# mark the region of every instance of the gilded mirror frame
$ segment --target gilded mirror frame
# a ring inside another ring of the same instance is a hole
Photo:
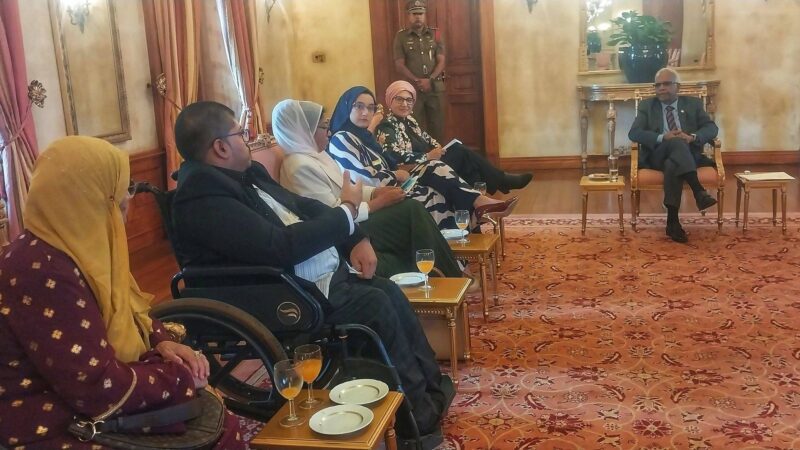
[[[585,75],[612,74],[620,74],[621,70],[617,69],[601,70],[589,70],[589,63],[587,55],[588,46],[587,39],[587,8],[585,0],[580,0],[579,33],[579,52],[578,56],[579,62],[578,75]],[[678,71],[706,70],[715,68],[714,35],[715,0],[695,0],[703,2],[706,13],[706,57],[704,65],[672,67]]]
[[[66,130],[67,135],[82,134],[78,127],[78,116],[76,111],[73,84],[74,80],[71,74],[69,57],[67,51],[67,45],[62,26],[63,7],[62,0],[49,0],[49,7],[54,46],[64,113]],[[95,4],[104,3],[108,9],[111,38],[111,45],[114,68],[120,125],[119,129],[109,130],[94,136],[114,143],[124,142],[132,139],[130,131],[130,123],[118,31],[115,8],[113,0],[90,0]]]

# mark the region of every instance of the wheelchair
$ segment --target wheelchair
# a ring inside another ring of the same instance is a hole
[[[180,259],[172,226],[171,207],[174,191],[164,191],[148,183],[137,183],[136,194],[149,193],[154,197],[180,269],[172,278],[170,288],[174,300],[157,305],[152,310],[152,316],[163,322],[168,330],[175,330],[181,342],[203,352],[210,364],[209,384],[220,391],[229,410],[239,415],[259,421],[268,421],[285,402],[273,385],[273,367],[275,363],[288,357],[297,346],[315,342],[323,349],[324,361],[320,375],[314,384],[315,388],[330,388],[342,382],[358,378],[374,378],[385,382],[391,389],[402,392],[402,384],[379,336],[370,328],[360,324],[329,325],[324,323],[324,313],[318,300],[322,295],[315,285],[279,268],[264,266],[187,267]],[[415,438],[405,443],[406,447],[423,449],[409,399],[405,398],[397,418],[407,425]],[[366,338],[356,346],[351,334]],[[254,366],[261,367],[255,372],[251,372]]]

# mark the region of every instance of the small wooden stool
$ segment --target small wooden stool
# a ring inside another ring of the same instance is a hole
[[[585,235],[587,219],[588,199],[589,192],[598,191],[616,191],[618,199],[619,221],[620,234],[624,234],[623,213],[623,193],[625,186],[625,177],[620,175],[616,181],[604,180],[600,180],[596,181],[590,180],[588,176],[583,176],[580,181],[580,186],[582,194],[582,235]]]
[[[794,178],[784,172],[762,173],[736,173],[737,187],[735,227],[738,227],[741,198],[742,189],[744,192],[744,201],[743,232],[747,231],[748,223],[748,213],[750,193],[750,189],[772,189],[773,222],[773,226],[777,226],[777,190],[780,189],[781,193],[782,227],[782,233],[786,233],[787,227],[786,219],[787,187],[788,183],[795,180]],[[775,179],[767,179],[771,174],[775,174]]]
[[[417,287],[406,287],[402,289],[411,303],[412,308],[420,318],[429,317],[445,320],[449,333],[449,357],[451,364],[452,379],[458,388],[457,366],[458,362],[458,327],[462,333],[463,351],[463,358],[468,361],[471,357],[470,351],[469,318],[467,308],[464,303],[466,291],[472,281],[468,278],[443,278],[435,277],[428,280],[433,289],[426,291]],[[430,343],[436,352],[438,358],[443,352],[436,348],[443,345],[436,339],[431,339],[437,335],[441,336],[441,332],[426,326],[429,320],[423,321],[423,327]]]
[[[324,400],[320,406],[309,410],[296,408],[297,415],[304,419],[305,423],[295,427],[286,428],[280,425],[279,421],[289,413],[288,402],[273,416],[250,443],[250,447],[254,449],[306,449],[310,450],[331,449],[371,450],[377,448],[381,441],[381,437],[385,439],[387,450],[397,450],[396,435],[394,428],[396,412],[403,400],[403,394],[391,391],[381,400],[377,404],[367,406],[372,410],[374,417],[371,423],[363,430],[343,436],[330,436],[318,434],[311,429],[308,422],[312,415],[323,408],[336,405],[329,398],[329,390],[314,390],[315,398]]]
[[[487,279],[486,269],[488,264],[492,272],[494,299],[495,306],[497,306],[499,301],[497,291],[497,287],[496,266],[494,260],[496,256],[495,251],[496,243],[499,238],[498,234],[468,234],[469,243],[462,244],[455,240],[449,240],[448,243],[456,258],[464,259],[478,262],[480,270],[482,298],[484,320],[488,320]]]

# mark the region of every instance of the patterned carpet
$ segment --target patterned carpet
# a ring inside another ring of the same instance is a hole
[[[645,218],[639,232],[620,235],[614,217],[591,219],[585,238],[581,234],[579,217],[517,218],[507,221],[508,255],[499,274],[501,305],[490,310],[489,324],[482,320],[477,302],[471,308],[473,362],[459,366],[461,389],[445,422],[446,442],[439,449],[710,449],[714,448],[783,449],[800,448],[800,297],[798,240],[800,220],[793,216],[786,236],[771,226],[771,217],[753,216],[747,235],[727,223],[719,236],[710,216],[683,218],[690,244],[675,244],[664,236],[663,217]]]
[[[461,387],[444,425],[445,442],[439,449],[787,449],[800,448],[800,248],[800,217],[790,217],[787,235],[772,227],[770,217],[753,214],[746,236],[728,222],[719,236],[712,217],[682,217],[690,244],[677,244],[665,238],[663,217],[643,217],[639,233],[619,234],[615,216],[591,218],[586,236],[581,236],[579,216],[515,217],[507,221],[507,256],[499,275],[500,306],[491,308],[488,324],[483,321],[477,295],[470,298],[473,361],[459,365]],[[247,423],[252,434],[259,424]]]

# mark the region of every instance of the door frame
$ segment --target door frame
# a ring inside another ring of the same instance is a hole
[[[495,39],[494,16],[494,0],[479,0],[479,19],[481,59],[482,91],[484,136],[484,149],[486,157],[495,164],[499,163],[499,140],[496,77]],[[389,80],[393,71],[393,63],[391,54],[387,56],[384,52],[382,46],[373,44],[388,42],[390,47],[394,37],[394,31],[387,29],[378,29],[371,27],[373,62],[373,71],[376,85],[383,80]],[[370,23],[388,23],[388,10],[390,3],[385,0],[369,0]]]

